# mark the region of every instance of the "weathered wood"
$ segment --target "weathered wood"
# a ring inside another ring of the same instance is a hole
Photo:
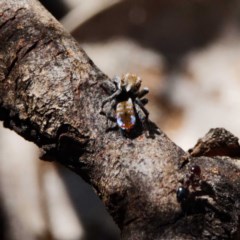
[[[5,127],[12,129],[25,138],[36,143],[44,152],[43,159],[54,159],[79,174],[94,187],[122,231],[122,239],[239,239],[240,187],[240,171],[235,160],[225,156],[219,157],[199,157],[193,158],[185,155],[184,151],[177,146],[159,129],[151,122],[148,131],[139,126],[131,137],[123,136],[118,130],[106,131],[106,118],[99,114],[101,103],[113,90],[113,85],[106,75],[101,72],[88,57],[78,44],[44,8],[35,0],[1,0],[0,8],[0,117],[4,122]],[[176,189],[180,184],[179,182],[187,171],[192,162],[196,163],[201,167],[203,176],[203,195],[191,200],[189,207],[179,204],[176,199]]]

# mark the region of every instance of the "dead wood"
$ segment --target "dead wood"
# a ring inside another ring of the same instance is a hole
[[[228,154],[228,145],[224,145],[224,154],[217,156],[220,151],[207,151],[215,154],[207,154],[187,155],[177,146],[159,129],[151,122],[147,130],[138,125],[132,136],[124,136],[117,130],[106,131],[106,118],[98,113],[102,102],[113,90],[113,85],[109,78],[98,69],[76,42],[46,10],[36,0],[1,0],[0,8],[0,117],[4,122],[4,126],[10,128],[25,138],[37,144],[45,152],[41,158],[58,161],[81,176],[94,187],[121,230],[123,239],[240,239],[240,173],[238,161],[239,154]],[[202,183],[200,192],[186,202],[179,204],[176,199],[176,190],[189,167],[192,163],[200,165],[202,172]],[[223,130],[221,135],[225,142],[230,142],[228,133]]]

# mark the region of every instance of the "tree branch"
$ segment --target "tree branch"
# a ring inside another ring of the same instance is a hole
[[[226,156],[216,157],[193,157],[189,155],[185,155],[184,151],[177,146],[159,129],[151,122],[147,131],[138,126],[133,137],[123,137],[119,131],[106,131],[106,118],[99,114],[101,103],[113,90],[113,84],[92,62],[78,44],[44,8],[35,0],[10,1],[2,0],[0,6],[0,117],[4,122],[4,126],[10,128],[25,138],[37,144],[44,152],[43,159],[54,159],[79,174],[94,187],[121,230],[123,239],[222,239],[239,238],[240,194],[240,172],[237,161]],[[192,163],[197,164],[201,167],[205,185],[203,185],[205,195],[191,199],[189,207],[178,203],[176,199],[176,189]]]

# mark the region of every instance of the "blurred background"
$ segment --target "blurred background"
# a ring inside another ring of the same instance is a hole
[[[43,4],[64,26],[75,38],[99,68],[110,77],[128,72],[135,73],[141,76],[143,80],[143,86],[150,87],[149,102],[147,107],[150,112],[150,117],[174,142],[185,150],[191,148],[210,128],[223,127],[240,137],[240,127],[238,118],[240,102],[239,94],[240,90],[240,1],[234,0],[103,0],[41,0]],[[39,153],[36,147],[9,130],[0,128],[0,239],[21,240],[43,239],[72,240],[83,239],[92,240],[112,240],[119,239],[119,233],[118,229],[93,191],[80,177],[56,164],[44,162],[38,160]]]

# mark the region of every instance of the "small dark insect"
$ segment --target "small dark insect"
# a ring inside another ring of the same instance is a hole
[[[190,167],[190,171],[193,176],[197,176],[200,177],[201,173],[201,169],[198,165],[194,165]]]
[[[197,165],[191,165],[189,169],[189,173],[187,173],[184,180],[183,181],[182,186],[178,187],[177,191],[176,192],[177,201],[181,203],[187,200],[189,196],[190,192],[189,189],[191,186],[192,190],[196,190],[196,188],[200,186],[201,176],[201,168]]]
[[[177,201],[180,202],[186,201],[189,195],[189,191],[188,188],[180,186],[177,190],[176,194],[177,196]]]
[[[119,128],[125,131],[129,132],[135,125],[137,120],[136,113],[135,104],[138,105],[145,115],[146,121],[148,120],[149,113],[144,106],[148,101],[146,98],[142,98],[149,92],[148,88],[144,88],[140,90],[142,80],[138,75],[128,73],[120,77],[117,76],[113,78],[113,83],[115,84],[116,90],[112,95],[107,98],[102,102],[101,111],[108,119],[116,121]],[[105,113],[103,109],[107,102],[111,102],[111,109],[114,109],[115,114],[113,118],[110,113],[111,112]]]

